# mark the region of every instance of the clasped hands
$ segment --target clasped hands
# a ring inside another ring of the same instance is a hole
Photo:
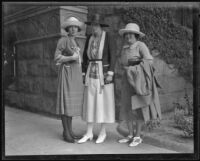
[[[113,78],[113,76],[106,74],[104,81],[105,84],[108,84],[112,82]],[[83,83],[85,83],[85,74],[83,74]]]
[[[105,84],[108,84],[112,82],[113,78],[113,76],[108,74],[106,74],[105,79]]]
[[[79,58],[79,56],[80,48],[76,47],[73,48],[74,54],[71,56],[72,60],[78,60]]]
[[[78,60],[79,58],[79,54],[77,52],[73,52],[75,53],[72,55],[72,60]]]

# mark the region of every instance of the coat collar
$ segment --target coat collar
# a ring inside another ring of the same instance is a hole
[[[138,41],[135,42],[135,43],[131,45],[127,45],[127,44],[123,46],[124,49],[128,48],[132,49],[136,47],[138,43]]]

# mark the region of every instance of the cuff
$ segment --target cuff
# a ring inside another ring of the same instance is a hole
[[[113,76],[114,74],[114,72],[110,71],[108,71],[107,74]]]

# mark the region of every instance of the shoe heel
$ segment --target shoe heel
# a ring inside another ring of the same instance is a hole
[[[83,143],[88,141],[89,139],[91,141],[93,139],[93,135],[89,137],[88,137],[84,136],[83,138],[78,141],[78,143]],[[86,137],[86,139],[82,141],[81,140],[85,137]]]
[[[96,144],[103,143],[105,141],[106,137],[106,135],[102,138],[104,139],[99,140],[99,136],[98,139],[96,140]]]
[[[143,140],[140,138],[139,137],[140,141],[139,142],[135,142],[135,140],[136,136],[133,140],[134,141],[129,144],[130,147],[134,147],[142,143]]]

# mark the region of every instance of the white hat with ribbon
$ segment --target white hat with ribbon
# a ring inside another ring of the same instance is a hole
[[[73,26],[77,26],[78,27],[78,31],[82,31],[81,30],[83,23],[78,20],[77,18],[73,17],[69,17],[61,26],[62,28],[68,30],[68,27]]]
[[[141,38],[142,37],[146,35],[145,34],[141,32],[140,31],[140,27],[135,23],[128,23],[125,27],[124,29],[120,29],[119,32],[119,33],[122,37],[125,33],[132,33],[139,34]]]

